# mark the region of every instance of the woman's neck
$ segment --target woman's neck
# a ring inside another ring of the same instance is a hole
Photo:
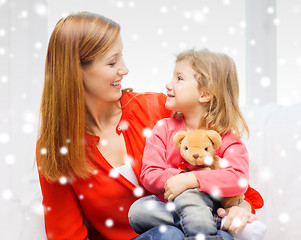
[[[86,100],[86,106],[87,110],[86,117],[87,124],[91,127],[93,131],[100,132],[105,128],[108,126],[113,125],[117,126],[118,123],[120,119],[122,111],[120,101],[114,102],[113,100],[112,102],[94,101],[87,99]]]

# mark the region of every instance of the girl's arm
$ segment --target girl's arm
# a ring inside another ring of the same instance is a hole
[[[140,177],[141,178],[141,182],[146,189],[151,192],[157,194],[163,194],[165,190],[164,187],[167,180],[171,177],[179,174],[183,170],[172,167],[171,168],[171,164],[167,162],[166,155],[166,145],[167,147],[169,129],[168,128],[166,118],[158,122],[153,129],[151,136],[147,138],[143,155],[142,165],[142,169]]]
[[[217,151],[217,155],[221,157],[222,168],[217,170],[207,171],[193,171],[199,183],[199,190],[211,194],[213,194],[218,197],[229,197],[239,195],[245,193],[248,187],[249,167],[248,157],[248,153],[246,148],[244,144],[240,141],[232,134],[228,134],[222,137],[222,143],[221,147]]]

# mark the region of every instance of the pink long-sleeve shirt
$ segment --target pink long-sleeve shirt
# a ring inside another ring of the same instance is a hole
[[[180,154],[180,150],[174,144],[173,139],[175,134],[179,131],[186,130],[186,126],[183,117],[177,118],[166,118],[159,121],[152,130],[152,134],[147,138],[143,156],[142,170],[141,175],[141,181],[145,188],[151,192],[158,195],[159,199],[164,200],[164,186],[166,181],[173,176],[179,174],[184,171],[180,167],[183,160]],[[193,171],[199,183],[199,190],[211,194],[217,194],[222,197],[228,197],[238,195],[245,193],[248,187],[248,168],[249,170],[248,153],[246,147],[233,133],[222,135],[222,141],[221,146],[215,153],[227,163],[226,167],[216,170],[207,170]]]

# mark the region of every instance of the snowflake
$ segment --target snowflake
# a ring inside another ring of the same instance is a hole
[[[229,163],[229,161],[227,159],[223,158],[222,157],[219,161],[219,166],[220,168],[224,168],[228,167]]]
[[[5,55],[6,51],[5,48],[0,48],[0,55]]]
[[[216,188],[212,190],[210,194],[213,198],[218,200],[219,199],[221,198],[221,193],[220,189]]]
[[[0,143],[8,143],[10,141],[10,137],[7,133],[3,132],[5,133],[1,133],[0,136]]]
[[[213,157],[211,156],[206,156],[204,160],[205,165],[210,166],[212,165],[213,161]]]
[[[8,154],[7,156],[6,154],[5,161],[7,165],[11,165],[15,163],[16,159],[14,155],[12,154]]]
[[[250,45],[253,46],[257,43],[256,42],[253,38],[251,41],[250,39]]]
[[[241,178],[240,180],[239,178],[238,185],[242,188],[244,188],[248,186],[248,182],[247,179],[243,178]]]
[[[3,199],[8,200],[10,200],[12,198],[13,194],[11,191],[12,190],[6,189],[4,191],[3,189],[2,195]]]
[[[256,67],[255,72],[258,73],[262,73],[262,68],[260,67]]]
[[[123,131],[127,130],[129,126],[129,125],[128,121],[124,120],[120,121],[120,122],[118,127]]]
[[[32,132],[33,130],[33,126],[31,124],[27,123],[23,125],[23,129],[24,133],[27,133],[28,134]]]
[[[45,148],[41,148],[40,152],[42,155],[46,155],[47,153],[47,149]]]
[[[274,25],[278,26],[280,24],[280,20],[277,18],[276,17],[273,21]]]
[[[270,78],[269,78],[265,76],[266,77],[262,77],[260,80],[260,82],[261,86],[265,88],[270,86],[271,85],[271,81]]]
[[[278,218],[279,218],[279,221],[284,224],[286,224],[289,220],[289,215],[286,213],[281,213]]]
[[[204,234],[200,233],[198,233],[195,238],[197,240],[205,240],[206,238]]]
[[[106,139],[101,139],[100,143],[102,146],[106,146],[108,144],[108,140]]]
[[[0,29],[0,37],[2,37],[6,35],[6,31],[4,29]]]
[[[142,187],[139,186],[135,188],[133,192],[136,197],[141,197],[144,193],[144,191]]]
[[[114,221],[112,219],[108,219],[105,221],[105,225],[110,228],[111,227],[114,225]]]
[[[152,130],[149,128],[145,128],[142,133],[143,133],[143,136],[148,137],[150,137],[152,133]]]
[[[262,168],[259,173],[259,177],[263,180],[266,181],[270,180],[272,176],[270,168],[266,167],[264,168]]]
[[[268,15],[269,14],[273,14],[275,10],[274,9],[273,7],[268,7],[267,10]]]
[[[235,34],[236,33],[236,29],[234,27],[230,27],[228,30],[229,34]]]
[[[121,8],[124,7],[124,3],[121,1],[117,1],[116,6],[117,8]]]
[[[232,225],[235,227],[240,227],[242,225],[242,221],[238,218],[234,218],[232,222]]]
[[[137,41],[139,39],[139,35],[137,33],[133,33],[135,34],[132,34],[131,38],[133,41]]]
[[[41,202],[39,202],[35,203],[32,207],[32,209],[34,213],[41,216],[42,214],[43,216],[43,210],[44,210],[43,206]]]
[[[81,200],[85,199],[84,198],[84,195],[82,194],[81,194],[77,197]]]
[[[8,81],[8,77],[6,75],[2,75],[1,77],[1,81],[4,83],[6,83]]]
[[[109,173],[109,176],[112,178],[116,178],[120,175],[119,174],[118,170],[115,169],[111,169]]]
[[[162,233],[166,232],[167,230],[167,229],[166,225],[162,225],[159,227],[159,231]]]
[[[66,177],[64,176],[62,176],[62,178],[61,176],[59,180],[60,184],[65,185],[67,182],[68,181]]]
[[[68,152],[68,148],[64,146],[60,148],[60,152],[62,155],[66,155]]]
[[[301,56],[298,56],[296,59],[296,64],[299,66],[301,66]]]
[[[135,7],[135,2],[131,1],[129,4],[130,7]]]
[[[36,5],[35,3],[34,9],[37,14],[41,16],[46,16],[47,14],[47,6],[46,8],[45,4],[41,3],[37,3]]]
[[[176,208],[175,204],[172,202],[167,202],[166,205],[166,209],[170,212],[174,211]]]
[[[166,6],[162,6],[160,9],[161,13],[165,14],[165,12],[166,14],[168,10]]]

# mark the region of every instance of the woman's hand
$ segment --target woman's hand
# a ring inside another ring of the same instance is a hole
[[[186,190],[190,188],[194,188],[199,186],[199,184],[195,176],[192,172],[187,172],[189,173],[182,173],[174,176],[168,179],[165,184],[165,190],[164,197],[166,201],[171,201],[176,197]]]
[[[227,216],[225,221],[222,227],[222,229],[228,231],[230,234],[235,232],[237,234],[241,232],[244,228],[247,223],[250,223],[256,220],[256,215],[251,213],[251,207],[247,201],[243,201],[239,206],[234,206],[226,209],[220,208],[217,211],[218,215],[223,218],[223,217]]]

